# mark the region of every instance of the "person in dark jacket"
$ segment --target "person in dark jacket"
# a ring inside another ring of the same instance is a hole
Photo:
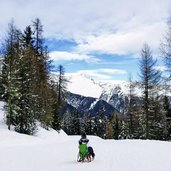
[[[85,133],[84,132],[81,136],[81,139],[79,141],[79,146],[80,152],[79,152],[81,157],[80,157],[79,161],[84,161],[84,160],[86,157],[89,162],[93,160],[95,158],[95,154],[93,148],[89,146],[88,145],[89,139],[87,139],[87,137]]]

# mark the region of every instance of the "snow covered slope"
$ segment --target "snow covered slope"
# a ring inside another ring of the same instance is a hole
[[[8,131],[6,126],[3,122],[3,113],[1,110],[0,113],[0,171],[171,171],[171,142],[154,141],[144,140],[103,140],[97,137],[93,136],[88,136],[91,144],[94,148],[96,155],[95,160],[90,163],[78,163],[77,160],[78,148],[78,144],[79,136],[68,136],[62,131],[59,133],[53,130],[47,131],[39,127],[39,129],[36,136],[29,136],[17,133],[13,131]]]
[[[99,97],[101,94],[103,89],[102,88],[99,84],[95,83],[96,82],[92,79],[87,78],[85,75],[79,74],[74,74],[70,75],[67,75],[67,77],[69,81],[68,86],[67,85],[68,91],[69,91],[75,94],[84,95],[82,96],[90,97],[99,98]]]

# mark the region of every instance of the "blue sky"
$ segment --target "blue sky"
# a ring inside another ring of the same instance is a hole
[[[78,45],[76,42],[67,40],[47,40],[46,43],[48,45],[50,53],[50,56],[54,56],[54,61],[56,65],[62,64],[65,68],[67,72],[72,73],[78,72],[88,74],[86,75],[91,76],[96,79],[118,79],[116,80],[128,79],[129,74],[133,74],[137,72],[138,63],[138,59],[137,58],[133,58],[132,55],[128,54],[122,55],[115,54],[111,54],[99,52],[93,52],[85,53],[81,54],[75,51]],[[69,59],[63,59],[63,57],[68,55]],[[58,52],[58,54],[53,54],[54,52]],[[58,57],[58,60],[55,60],[56,57]],[[71,55],[73,52],[73,56]]]
[[[114,79],[119,80],[127,80],[130,74],[136,79],[138,79],[137,75],[138,69],[138,60],[140,56],[140,51],[144,43],[148,43],[155,57],[160,61],[158,64],[158,69],[165,69],[163,65],[159,50],[159,47],[161,40],[167,29],[167,21],[171,14],[171,0],[145,0],[141,1],[133,0],[122,0],[118,1],[114,0],[50,0],[43,0],[1,0],[0,11],[1,20],[0,21],[0,39],[3,39],[9,22],[13,18],[16,24],[20,29],[24,29],[28,25],[36,18],[40,18],[44,27],[44,37],[50,53],[50,57],[54,60],[54,64],[57,65],[61,64],[65,67],[66,73],[73,73],[71,74],[82,73],[98,80],[110,80]]]

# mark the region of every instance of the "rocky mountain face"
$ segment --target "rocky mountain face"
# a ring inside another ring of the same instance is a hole
[[[74,109],[79,111],[80,115],[84,114],[82,113],[87,113],[93,116],[98,114],[100,110],[103,110],[105,115],[109,116],[113,113],[118,112],[122,114],[124,113],[125,100],[127,99],[127,94],[126,96],[127,88],[127,83],[123,81],[115,81],[110,83],[108,82],[99,82],[89,78],[84,75],[71,75],[73,76],[69,76],[69,79],[68,92],[66,96],[67,105],[65,105],[65,110],[69,111]]]
[[[100,99],[105,101],[116,109],[121,113],[125,112],[124,111],[125,100],[127,97],[128,96],[124,95],[121,89],[121,87],[117,86],[118,87],[114,87],[107,91],[104,89],[102,92],[102,93],[99,98]]]
[[[98,114],[100,110],[103,111],[106,116],[110,116],[113,113],[122,111],[122,105],[123,101],[120,96],[120,99],[119,99],[117,94],[114,94],[114,96],[111,96],[109,100],[109,102],[107,102],[105,98],[106,96],[106,94],[102,94],[100,97],[100,98],[87,97],[80,95],[69,92],[68,92],[66,97],[68,105],[73,107],[77,110],[78,110],[80,114],[87,113],[91,115],[92,116],[94,116]],[[116,108],[117,107],[119,108]],[[118,110],[119,109],[121,110]]]

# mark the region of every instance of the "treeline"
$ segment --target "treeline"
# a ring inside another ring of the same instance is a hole
[[[47,47],[44,45],[43,32],[43,27],[41,23],[40,19],[37,18],[28,26],[22,31],[18,29],[15,25],[13,21],[9,24],[7,36],[1,48],[1,55],[0,86],[0,95],[1,99],[6,103],[5,107],[6,117],[5,119],[9,129],[11,129],[11,125],[13,125],[15,130],[18,132],[26,134],[34,134],[36,131],[39,122],[45,128],[52,127],[56,130],[60,129],[59,109],[61,104],[61,100],[60,96],[59,91],[61,91],[59,77],[58,77],[56,82],[50,78],[50,71],[53,67],[52,62],[49,58]],[[61,69],[59,66],[59,72]]]

